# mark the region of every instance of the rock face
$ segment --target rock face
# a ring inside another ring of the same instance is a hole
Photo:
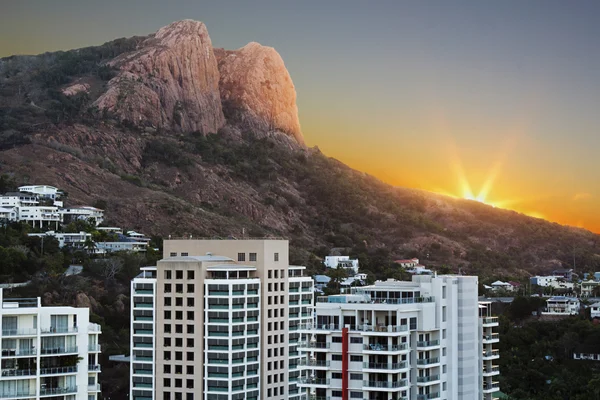
[[[279,130],[293,136],[302,146],[304,142],[299,123],[295,87],[280,55],[272,48],[253,42],[235,51],[215,50],[218,61],[220,77],[220,92],[224,111],[228,120],[244,129],[267,131]]]
[[[190,20],[182,20],[162,28],[143,42],[136,51],[123,54],[109,63],[121,71],[109,82],[107,91],[96,100],[95,105],[101,110],[106,110],[122,120],[127,120],[138,126],[164,127],[180,131],[199,131],[203,133],[214,133],[225,124],[219,92],[219,73],[210,38],[204,23]]]

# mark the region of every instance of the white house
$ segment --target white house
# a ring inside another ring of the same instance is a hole
[[[409,268],[416,267],[418,264],[419,266],[419,259],[417,258],[413,258],[411,259],[405,259],[395,260],[394,263],[398,264],[402,267],[405,268]]]
[[[590,308],[591,319],[592,318],[600,318],[600,302],[597,302],[589,306]]]
[[[429,275],[433,274],[433,271],[429,269],[422,265],[416,265],[406,270],[408,272],[412,274],[419,275],[426,274],[424,275]]]
[[[104,211],[100,209],[94,207],[88,206],[82,206],[78,207],[63,208],[59,211],[63,217],[65,223],[71,222],[75,220],[84,220],[86,221],[91,219],[95,221],[96,226],[100,224],[104,221]]]
[[[97,242],[95,252],[98,254],[102,254],[119,251],[144,252],[147,250],[148,242],[131,242],[121,241],[119,242]]]
[[[551,286],[552,283],[557,281],[562,276],[549,275],[551,276],[535,276],[530,278],[530,282],[532,285],[536,285],[544,287]]]
[[[512,291],[514,290],[514,286],[508,282],[504,282],[499,280],[492,283],[491,286],[493,290],[501,290]]]
[[[136,240],[136,241],[143,242],[150,242],[151,240],[151,238],[150,238],[145,235],[144,234],[133,231],[127,231],[127,236]]]
[[[46,185],[24,185],[26,186],[21,186],[17,189],[21,192],[33,193],[40,197],[53,200],[60,198],[60,192],[58,188],[52,186]]]
[[[35,227],[36,226],[43,227],[44,225],[48,226],[53,223],[58,230],[58,225],[62,220],[62,216],[59,212],[58,207],[52,206],[26,206],[18,208],[18,220],[30,223]]]
[[[0,207],[0,220],[11,221],[16,221],[18,217],[18,211],[16,208],[12,207]]]
[[[570,297],[560,296],[555,296],[547,299],[547,305],[546,310],[542,312],[542,315],[578,315],[580,308],[580,303],[579,299]]]
[[[53,237],[57,239],[59,243],[59,247],[62,248],[65,246],[77,248],[83,248],[87,240],[91,240],[91,234],[82,231],[78,233],[61,233],[53,231],[49,231],[44,233],[31,233],[27,236],[34,237],[40,237],[49,236]]]
[[[324,262],[325,266],[328,268],[342,268],[353,269],[354,273],[358,273],[359,267],[359,261],[356,259],[352,259],[348,256],[326,256]]]
[[[593,280],[587,280],[589,281],[585,281],[581,282],[581,296],[584,297],[588,297],[592,296],[595,288],[599,286],[600,286],[600,282]]]

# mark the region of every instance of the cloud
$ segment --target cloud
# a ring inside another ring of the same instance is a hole
[[[574,201],[585,200],[589,199],[593,196],[589,193],[585,192],[580,192],[582,193],[577,193],[573,196],[572,200]]]

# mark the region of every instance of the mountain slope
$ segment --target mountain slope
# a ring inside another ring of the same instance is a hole
[[[410,189],[395,188],[324,155],[317,149],[305,149],[297,117],[293,85],[275,50],[249,45],[252,55],[244,55],[244,48],[234,52],[208,48],[209,39],[195,40],[206,33],[199,22],[185,21],[173,24],[146,38],[121,39],[98,47],[31,57],[14,57],[0,60],[0,172],[13,174],[19,182],[49,183],[67,191],[69,204],[91,204],[103,200],[110,223],[157,235],[231,236],[271,234],[291,238],[295,262],[311,263],[311,254],[323,255],[332,247],[347,249],[364,260],[363,265],[372,270],[395,257],[417,256],[430,265],[450,265],[453,269],[490,276],[524,276],[576,261],[579,268],[593,269],[600,265],[598,235],[476,203]],[[191,62],[177,71],[184,54],[203,58],[214,49],[214,64]],[[188,28],[197,33],[178,39],[175,47],[160,41]],[[197,76],[210,77],[210,86],[193,86]],[[253,62],[237,64],[228,57],[246,57]],[[194,102],[191,98],[208,94],[207,101]],[[215,78],[218,85],[219,104],[215,103]],[[119,110],[107,106],[115,101],[120,102]]]

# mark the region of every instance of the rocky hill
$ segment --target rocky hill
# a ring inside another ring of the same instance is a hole
[[[396,257],[417,256],[430,265],[448,265],[452,269],[492,276],[524,276],[576,261],[578,268],[595,269],[600,266],[600,237],[585,230],[571,228],[477,203],[404,188],[394,188],[324,155],[316,148],[306,149],[300,128],[294,85],[277,51],[254,42],[234,51],[213,48],[204,24],[187,20],[174,23],[146,37],[123,38],[100,46],[64,52],[0,59],[0,172],[13,175],[18,181],[53,184],[68,192],[68,203],[105,204],[110,223],[157,235],[242,236],[242,228],[248,236],[278,235],[292,239],[294,262],[310,263],[314,255],[322,255],[335,246],[362,258],[369,269]]]

